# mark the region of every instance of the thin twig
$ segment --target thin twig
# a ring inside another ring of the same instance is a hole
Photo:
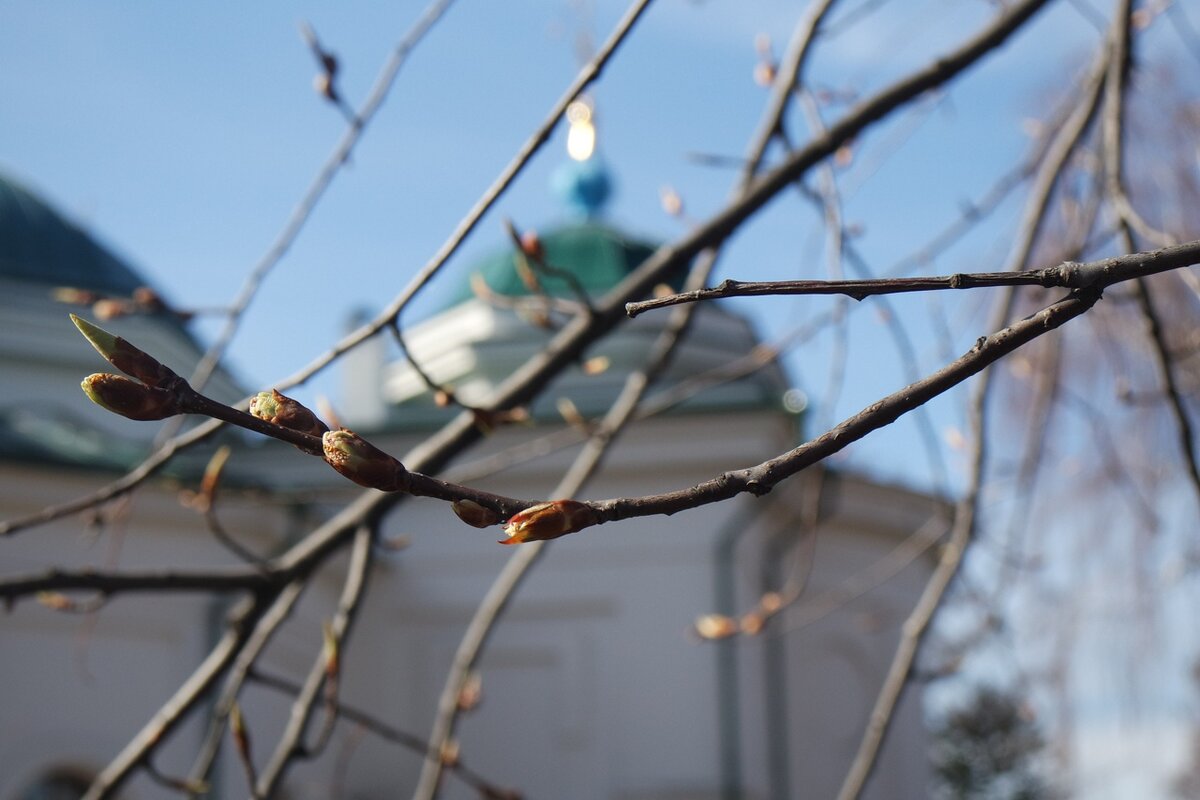
[[[220,361],[238,329],[241,320],[268,274],[286,255],[336,176],[350,161],[354,148],[386,98],[409,55],[452,4],[454,0],[435,0],[425,10],[392,51],[360,111],[352,114],[346,131],[291,214],[277,238],[248,276],[237,296],[229,307],[227,321],[193,372],[190,382],[202,389]]]
[[[249,635],[256,618],[263,608],[263,599],[257,598],[252,601],[246,601],[234,615],[226,632],[188,679],[183,682],[168,701],[160,708],[114,760],[97,775],[82,800],[101,800],[110,796],[119,788],[135,769],[144,764],[158,746],[186,717],[230,665]]]
[[[395,299],[374,319],[352,332],[304,368],[279,384],[283,388],[304,382],[331,364],[344,353],[378,333],[399,316],[421,289],[437,274],[522,171],[538,150],[548,141],[554,129],[560,122],[568,106],[598,78],[612,57],[653,0],[636,0],[628,9],[608,39],[589,63],[585,65],[539,126],[524,143],[516,155],[460,222],[448,239]]]
[[[288,617],[307,585],[305,581],[297,580],[287,585],[279,594],[258,620],[229,670],[219,695],[213,704],[207,732],[189,774],[189,780],[195,782],[207,782],[221,745],[225,738],[226,720],[250,672],[271,639]]]
[[[438,759],[441,755],[428,749],[425,739],[416,734],[393,726],[361,708],[339,701],[335,709],[338,718],[354,723],[384,740],[400,746],[427,759]],[[488,780],[459,761],[444,765],[445,769],[466,783],[485,797],[503,797],[516,795]],[[256,667],[248,676],[254,683],[296,697],[304,690],[302,685],[283,676],[268,672]]]
[[[273,796],[292,761],[297,758],[315,755],[304,743],[309,720],[327,677],[325,654],[317,656],[303,688],[293,704],[288,723],[271,757],[261,770],[254,788],[256,796],[263,797]],[[329,626],[330,635],[344,653],[345,644],[355,620],[367,587],[374,551],[373,543],[374,531],[370,526],[363,524],[356,531],[341,598]]]
[[[1118,4],[1117,19],[1111,39],[1116,56],[1108,72],[1104,129],[1104,143],[1106,186],[1109,200],[1120,219],[1123,239],[1127,250],[1136,250],[1138,234],[1158,241],[1164,237],[1154,231],[1140,217],[1124,189],[1123,133],[1125,122],[1125,98],[1131,61],[1131,0],[1123,0]],[[1161,321],[1148,286],[1144,280],[1136,280],[1133,288],[1143,318],[1154,364],[1178,431],[1179,445],[1195,495],[1200,499],[1200,461],[1196,453],[1194,426],[1185,406],[1172,367]]]
[[[440,752],[452,735],[460,708],[458,698],[492,631],[524,578],[539,560],[548,543],[543,541],[529,544],[511,557],[478,606],[457,649],[440,697],[429,740],[430,751]],[[691,308],[673,316],[657,339],[644,368],[629,375],[620,394],[556,488],[556,494],[567,496],[577,493],[598,467],[616,437],[636,411],[647,388],[666,367],[692,320]],[[793,86],[798,80],[808,46],[825,11],[820,9],[812,18],[812,24],[799,26],[806,32],[792,38],[791,72],[782,71],[777,76],[772,106],[765,116],[748,162],[737,183],[736,194],[744,196],[773,133],[778,130]],[[415,800],[434,800],[440,786],[442,764],[440,759],[425,761],[414,795]],[[698,259],[689,272],[688,283],[704,284],[716,263],[717,251],[714,247]],[[595,320],[596,312],[593,308],[588,320]]]

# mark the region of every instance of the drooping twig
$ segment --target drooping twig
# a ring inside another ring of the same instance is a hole
[[[987,409],[994,371],[985,369],[972,395],[969,411],[973,448],[967,489],[956,508],[950,536],[937,565],[912,611],[901,628],[901,637],[869,716],[856,753],[838,794],[838,800],[854,800],[859,796],[875,766],[880,748],[889,729],[898,703],[911,673],[919,647],[952,582],[958,574],[967,548],[974,536],[987,453]],[[1017,271],[1027,264],[1042,228],[1051,197],[1064,167],[1093,119],[1098,103],[1107,61],[1112,57],[1111,50],[1105,47],[1094,63],[1083,98],[1050,143],[1035,175],[1014,244],[1006,263],[1008,270]],[[1015,302],[1015,287],[1009,287],[996,301],[991,323],[998,326],[1008,319]]]
[[[1132,61],[1131,46],[1131,0],[1122,0],[1117,11],[1120,24],[1113,27],[1112,44],[1117,56],[1108,71],[1104,131],[1104,143],[1106,186],[1108,197],[1120,221],[1123,239],[1127,250],[1136,250],[1138,235],[1157,240],[1168,238],[1152,229],[1137,212],[1124,188],[1123,132],[1125,125],[1125,99],[1129,68]],[[1196,451],[1194,426],[1182,399],[1169,356],[1161,322],[1148,286],[1143,279],[1134,282],[1134,291],[1145,325],[1153,361],[1177,427],[1180,450],[1195,494],[1200,499],[1200,462]]]

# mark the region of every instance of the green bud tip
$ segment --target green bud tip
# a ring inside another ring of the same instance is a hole
[[[152,387],[166,388],[180,379],[176,374],[151,356],[120,337],[114,335],[72,313],[70,319],[99,353],[116,368]]]
[[[96,325],[72,313],[69,318],[77,328],[100,354],[107,360],[111,359],[117,351],[120,339]]]

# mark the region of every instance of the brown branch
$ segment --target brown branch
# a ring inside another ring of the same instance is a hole
[[[987,404],[992,383],[992,370],[986,370],[976,386],[969,409],[974,446],[967,492],[957,505],[949,539],[918,601],[901,627],[901,636],[880,690],[869,716],[857,751],[837,796],[837,800],[857,800],[875,766],[879,749],[894,717],[894,711],[910,675],[920,645],[951,583],[957,575],[967,548],[974,534],[986,459],[987,425]],[[1002,302],[997,305],[1002,315],[1008,303]]]
[[[845,295],[861,300],[868,296],[918,292],[996,287],[1033,286],[1079,289],[1114,283],[1113,274],[1120,274],[1120,281],[1196,264],[1200,253],[1200,240],[1144,253],[1138,253],[1086,264],[1066,262],[1058,266],[1019,272],[962,273],[946,276],[830,281],[815,280],[758,282],[723,281],[719,286],[626,304],[628,315],[634,317],[647,310],[687,303],[742,296],[791,295]],[[1126,258],[1138,259],[1139,265],[1134,269]]]
[[[250,672],[271,639],[288,617],[307,585],[305,581],[297,580],[287,585],[272,602],[258,620],[229,670],[219,695],[213,703],[208,729],[189,775],[189,780],[195,782],[207,782],[220,747],[225,738],[226,720]]]
[[[219,421],[213,420],[196,427],[168,441],[127,474],[95,491],[63,503],[49,506],[31,514],[0,522],[0,537],[12,535],[95,507],[125,495],[153,476],[179,452],[206,439],[221,428]]]
[[[441,694],[429,741],[431,751],[440,752],[452,735],[460,709],[458,698],[495,625],[523,580],[544,552],[547,542],[535,542],[521,549],[510,558],[477,608],[457,649]],[[645,368],[629,375],[621,393],[557,487],[555,494],[570,496],[577,493],[598,466],[614,439],[636,411],[647,388],[666,367],[692,319],[691,309],[673,316],[653,347]],[[792,88],[798,80],[810,42],[829,3],[815,11],[810,24],[801,23],[789,49],[790,71],[782,71],[777,75],[772,104],[761,125],[750,159],[738,180],[737,195],[744,196],[773,134],[778,131]],[[425,761],[414,796],[418,800],[431,800],[437,796],[443,762],[439,759]],[[717,249],[705,251],[690,270],[688,282],[704,283],[716,263]],[[587,320],[595,322],[596,310],[591,307]],[[610,299],[607,305],[611,309],[616,302]]]
[[[1183,401],[1183,396],[1167,353],[1163,326],[1146,282],[1141,280],[1133,282],[1140,310],[1146,324],[1146,333],[1149,340],[1155,367],[1178,431],[1178,444],[1195,494],[1200,499],[1200,458],[1196,452],[1194,427]]]
[[[484,215],[507,189],[533,156],[547,141],[569,104],[598,77],[618,47],[650,4],[650,0],[640,0],[631,6],[606,44],[582,70],[542,123],[459,225],[449,239],[404,292],[373,322],[350,334],[323,355],[294,375],[276,383],[276,387],[285,389],[305,382],[346,352],[377,333],[401,312],[416,294],[454,253]],[[23,517],[0,523],[0,537],[73,514],[129,492],[157,472],[178,452],[210,436],[222,426],[214,420],[164,442],[158,450],[127,475],[95,492]],[[397,48],[396,55],[403,59],[416,40]]]
[[[230,568],[221,570],[199,571],[177,571],[173,570],[104,572],[87,569],[74,571],[53,569],[40,573],[10,576],[0,579],[0,599],[10,605],[19,598],[35,595],[40,592],[94,591],[106,595],[135,592],[196,592],[219,593],[267,590],[279,584],[281,576],[274,572],[265,572],[256,568]]]
[[[384,740],[402,747],[427,759],[441,759],[441,754],[428,749],[426,742],[421,736],[394,726],[365,710],[339,701],[334,709],[338,718],[355,724]],[[517,797],[517,794],[496,785],[459,761],[447,764],[443,767],[485,797]],[[285,677],[255,668],[247,677],[258,685],[294,696],[298,695],[304,690],[302,685]]]
[[[294,703],[288,723],[269,761],[261,770],[254,788],[255,795],[261,797],[273,796],[292,761],[297,758],[316,755],[303,742],[312,713],[326,679],[326,660],[323,653],[317,657],[301,692]],[[368,584],[374,551],[373,543],[374,529],[363,523],[355,532],[353,546],[341,597],[330,625],[330,634],[342,649],[352,627]]]
[[[1099,289],[1077,291],[1031,316],[978,341],[970,351],[935,373],[874,403],[821,436],[775,458],[750,468],[728,472],[690,488],[658,495],[598,501],[589,504],[602,522],[659,514],[668,514],[731,498],[741,493],[764,494],[781,481],[843,449],[873,431],[890,424],[909,411],[952,388],[1012,351],[1089,310],[1099,298]]]
[[[159,745],[186,717],[230,665],[249,635],[255,620],[264,605],[260,598],[244,603],[234,615],[226,632],[192,674],[134,737],[116,758],[106,766],[94,780],[82,800],[100,800],[111,796],[138,767],[143,765]]]
[[[1127,82],[1132,56],[1131,18],[1132,6],[1130,0],[1122,0],[1111,37],[1116,56],[1108,72],[1104,137],[1104,149],[1107,193],[1120,221],[1124,242],[1128,250],[1136,249],[1138,234],[1157,242],[1167,237],[1155,231],[1144,222],[1129,199],[1124,187],[1123,139]],[[1194,427],[1186,408],[1171,363],[1161,321],[1145,280],[1136,280],[1134,284],[1134,291],[1145,325],[1155,366],[1178,431],[1179,446],[1195,494],[1200,499],[1200,460],[1196,452]]]

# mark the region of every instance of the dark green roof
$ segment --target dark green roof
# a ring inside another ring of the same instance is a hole
[[[544,261],[552,272],[538,272],[537,278],[543,292],[552,296],[570,298],[576,295],[570,281],[553,271],[569,270],[591,297],[599,296],[614,287],[656,250],[655,245],[626,235],[615,229],[600,223],[589,222],[557,229],[540,236],[545,255]],[[475,296],[470,280],[476,275],[481,275],[492,292],[507,296],[524,296],[532,293],[518,272],[515,248],[507,247],[481,260],[471,267],[467,278],[455,292],[448,305],[456,305]],[[685,271],[681,270],[668,281],[674,285],[681,283]]]
[[[0,277],[11,278],[54,286],[71,286],[113,295],[127,296],[144,283],[137,273],[98,244],[86,233],[10,178],[0,174]]]

